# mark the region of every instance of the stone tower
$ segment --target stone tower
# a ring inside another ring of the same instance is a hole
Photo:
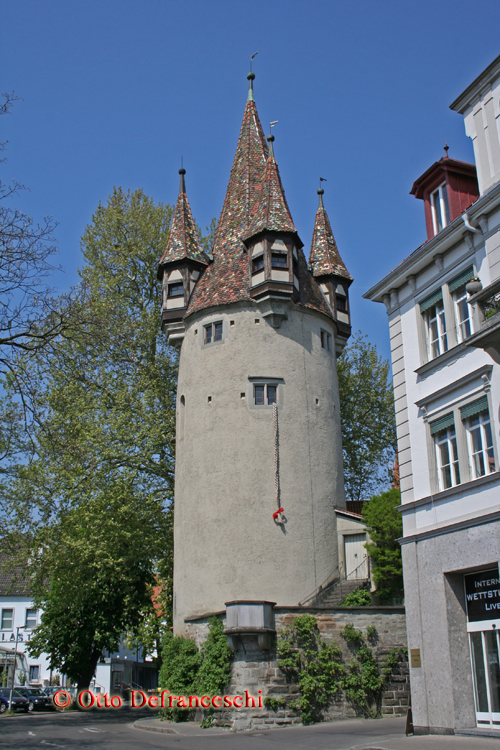
[[[224,611],[227,603],[259,604],[296,605],[339,574],[335,507],[345,507],[336,357],[350,335],[348,287],[352,280],[339,256],[321,194],[308,266],[288,207],[273,150],[273,136],[265,139],[252,94],[254,74],[250,72],[248,99],[212,255],[203,253],[185,191],[184,170],[167,248],[160,262],[159,276],[163,284],[162,324],[170,342],[180,347],[177,407],[174,550],[174,632],[186,633],[185,618]]]

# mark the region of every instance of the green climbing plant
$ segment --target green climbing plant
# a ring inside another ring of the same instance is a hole
[[[352,651],[353,656],[343,675],[342,686],[347,699],[367,718],[375,718],[380,714],[380,710],[384,687],[397,664],[405,657],[405,649],[391,649],[380,668],[372,650],[367,644],[367,640],[374,642],[377,636],[376,628],[371,626],[367,629],[366,638],[362,631],[355,628],[349,622],[341,631],[342,636]]]
[[[406,649],[391,649],[380,667],[368,643],[375,644],[378,637],[375,625],[368,626],[365,634],[349,623],[340,631],[353,655],[349,664],[342,663],[342,650],[334,643],[326,644],[320,634],[316,618],[310,615],[300,615],[280,633],[278,640],[278,666],[290,682],[297,682],[299,686],[299,700],[289,703],[288,708],[300,711],[303,722],[308,724],[321,720],[323,712],[342,691],[350,703],[367,718],[373,718],[379,715],[384,686],[401,659],[407,658]],[[284,700],[268,696],[264,700],[266,707],[273,709],[285,706]]]
[[[297,617],[282,631],[278,640],[278,665],[289,679],[299,682],[300,696],[297,702],[289,707],[300,710],[303,723],[308,724],[321,720],[323,712],[341,689],[344,668],[341,662],[341,650],[337,645],[325,643],[320,634],[316,619],[310,615],[302,615]]]

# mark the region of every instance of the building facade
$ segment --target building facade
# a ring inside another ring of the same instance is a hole
[[[423,201],[428,240],[364,295],[386,305],[389,320],[402,502],[403,531],[402,546],[413,715],[416,733],[454,733],[477,727],[486,732],[500,726],[500,592],[499,571],[500,549],[500,378],[498,336],[500,325],[496,295],[500,294],[500,56],[482,73],[450,107],[464,116],[466,132],[473,140],[475,164],[467,164],[445,156],[431,166],[414,184],[411,193]]]
[[[30,656],[27,649],[33,631],[40,624],[42,613],[33,603],[28,584],[22,574],[21,568],[12,568],[6,553],[0,553],[0,685],[5,686],[24,684],[44,688],[54,684],[67,685],[66,676],[50,669],[50,655],[42,653],[39,657]],[[90,686],[95,692],[118,692],[122,686],[139,686],[145,689],[153,689],[157,687],[158,679],[158,670],[151,657],[144,657],[143,649],[131,650],[123,641],[117,652],[105,653],[98,664]]]
[[[177,404],[174,552],[174,633],[186,633],[186,619],[223,611],[227,603],[241,603],[235,632],[243,633],[245,617],[257,617],[265,634],[273,630],[272,604],[294,605],[340,574],[335,506],[345,507],[336,358],[350,334],[348,288],[352,280],[340,257],[324,206],[321,191],[308,263],[288,206],[273,151],[274,136],[265,138],[256,109],[250,73],[248,96],[231,174],[212,253],[205,253],[200,244],[185,191],[184,169],[168,244],[158,270],[163,286],[163,326],[170,343],[180,346]]]

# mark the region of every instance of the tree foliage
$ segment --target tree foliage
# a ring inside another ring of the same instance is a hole
[[[377,354],[376,346],[370,344],[359,331],[344,350],[337,363],[340,400],[346,499],[351,500],[366,500],[375,492],[387,485],[389,478],[389,467],[394,458],[396,446],[396,433],[392,384],[388,381],[389,363]]]
[[[3,494],[3,510],[11,528],[23,531],[28,551],[37,564],[29,566],[36,603],[43,609],[42,625],[34,641],[34,648],[50,652],[54,667],[74,676],[84,687],[98,652],[115,649],[117,630],[137,632],[147,618],[156,634],[171,622],[172,584],[172,512],[177,354],[168,347],[160,328],[161,288],[155,276],[158,259],[167,242],[171,215],[170,206],[157,205],[140,190],[130,194],[116,188],[105,206],[100,204],[81,240],[85,264],[81,272],[82,282],[73,300],[74,336],[57,338],[49,348],[39,352],[23,375],[29,385],[34,417],[30,434],[33,449],[29,459],[17,465]],[[80,597],[60,571],[74,563],[68,550],[75,550],[75,564],[84,566],[78,580]],[[164,612],[157,618],[151,599],[154,585],[161,585]],[[110,545],[107,536],[119,538],[119,527],[121,523],[127,546]],[[113,582],[113,595],[104,583],[107,575]],[[91,564],[93,548],[97,564]],[[112,575],[113,564],[120,573]],[[118,512],[122,504],[128,513]],[[96,607],[89,605],[96,595]],[[57,617],[66,610],[68,617]]]
[[[401,515],[397,508],[401,501],[400,490],[393,489],[374,497],[363,506],[363,516],[366,522],[366,528],[372,540],[365,546],[373,563],[372,575],[376,588],[376,592],[382,601],[400,600],[403,595],[402,561],[400,544],[397,540],[402,536],[403,532]]]

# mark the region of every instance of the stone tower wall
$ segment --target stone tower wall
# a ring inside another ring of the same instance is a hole
[[[174,633],[185,634],[184,618],[223,609],[225,602],[236,600],[269,600],[281,605],[296,605],[338,572],[338,557],[335,506],[344,506],[340,419],[333,321],[317,312],[293,305],[287,307],[288,318],[276,329],[267,322],[257,304],[244,303],[209,309],[188,318],[181,350],[178,382],[175,504]],[[281,527],[271,517],[275,509],[273,409],[269,406],[254,406],[252,377],[278,383],[281,501],[287,522]],[[223,321],[223,341],[203,345],[204,325]],[[321,347],[321,329],[331,335],[331,351]]]

